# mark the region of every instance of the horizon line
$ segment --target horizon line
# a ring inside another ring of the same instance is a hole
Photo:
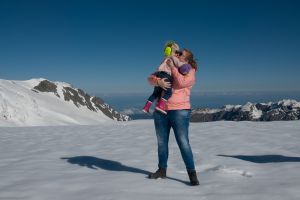
[[[227,90],[229,91],[193,91],[192,90],[191,95],[200,95],[213,94],[226,95],[251,94],[256,94],[269,93],[273,94],[290,93],[299,93],[299,97],[300,95],[300,90],[276,90],[278,91],[270,90],[261,90],[237,91],[233,91]],[[116,95],[125,96],[129,96],[150,95],[149,92],[133,92],[129,93],[121,92],[90,92],[91,94],[96,95],[101,95],[110,96]]]

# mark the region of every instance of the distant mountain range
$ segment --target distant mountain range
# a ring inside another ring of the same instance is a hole
[[[220,109],[210,109],[204,108],[195,109],[192,111],[191,122],[204,122],[224,120],[237,121],[268,121],[291,120],[300,120],[300,103],[295,100],[288,99],[284,100],[274,103],[275,102],[263,103],[252,103],[248,102],[247,104],[243,105],[227,105]]]
[[[39,79],[33,79],[25,81],[13,81],[0,79],[0,126],[17,126],[62,125],[76,124],[85,125],[89,125],[96,124],[102,121],[108,121],[112,120],[123,121],[128,121],[132,119],[129,116],[121,114],[116,111],[99,97],[91,96],[82,90],[74,87],[67,83],[61,82],[53,82],[43,78]]]
[[[100,98],[95,96],[91,96],[82,90],[74,87],[68,83],[62,82],[54,82],[41,78],[39,79],[33,79],[25,81],[16,81],[0,79],[0,126],[42,126],[65,125],[95,125],[105,121],[126,121],[133,120],[128,116],[131,115],[136,119],[152,118],[152,115],[146,115],[137,108],[123,110],[122,114],[115,110]],[[260,103],[248,103],[244,105],[227,105],[219,109],[200,108],[192,110],[191,122],[204,122],[224,120],[237,121],[267,121],[290,120],[300,120],[300,102],[290,99],[286,99],[278,102]]]

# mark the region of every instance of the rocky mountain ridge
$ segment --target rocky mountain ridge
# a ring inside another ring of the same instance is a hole
[[[91,96],[83,91],[84,90],[79,89],[69,86],[63,86],[62,89],[63,94],[62,99],[63,97],[65,101],[69,101],[73,102],[76,107],[85,106],[90,110],[95,112],[99,112],[100,111],[110,118],[119,121],[128,121],[132,119],[126,115],[120,114],[120,113],[114,110],[111,106],[104,102],[101,98],[97,97]],[[58,97],[59,98],[61,98],[57,90],[57,85],[54,83],[48,80],[43,80],[31,90],[35,91],[33,92],[48,92],[52,93]]]
[[[225,120],[232,121],[269,121],[292,120],[300,120],[300,103],[295,100],[286,99],[278,102],[260,103],[252,103],[248,102],[247,104],[243,105],[227,105],[220,109],[216,109],[200,108],[192,110],[191,122],[204,122]]]

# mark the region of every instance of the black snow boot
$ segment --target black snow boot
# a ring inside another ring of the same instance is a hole
[[[188,171],[188,175],[190,180],[191,185],[194,186],[199,185],[199,183],[196,172],[195,170],[191,170],[190,172],[188,169],[187,173]]]
[[[160,168],[154,173],[150,173],[148,176],[149,179],[165,178],[166,178],[166,169],[162,168]]]

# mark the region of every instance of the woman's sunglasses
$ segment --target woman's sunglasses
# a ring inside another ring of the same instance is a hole
[[[183,52],[182,54],[182,51],[176,50],[175,53],[176,54],[180,56],[182,56]]]

